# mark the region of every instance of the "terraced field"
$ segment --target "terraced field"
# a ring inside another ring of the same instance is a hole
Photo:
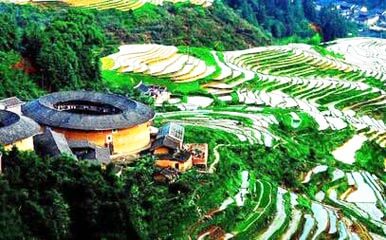
[[[109,84],[118,76],[120,85],[125,78],[132,86],[143,83],[167,86],[172,93],[172,97],[166,105],[160,107],[155,122],[159,124],[172,121],[184,125],[193,139],[210,143],[209,171],[206,176],[213,180],[194,189],[194,195],[188,197],[197,209],[193,220],[182,217],[180,221],[190,223],[185,232],[194,239],[211,239],[215,236],[231,239],[386,239],[386,209],[385,198],[386,178],[384,162],[386,158],[385,91],[386,61],[382,54],[385,50],[386,41],[369,39],[342,39],[328,45],[328,49],[341,53],[345,58],[324,57],[311,46],[300,44],[265,47],[229,52],[219,52],[203,49],[156,45],[127,45],[120,47],[119,52],[101,59]],[[349,55],[345,51],[348,47],[357,49]],[[276,174],[290,167],[288,174]],[[206,132],[211,133],[210,137],[199,138]]]
[[[167,1],[161,0],[115,0],[111,1],[107,0],[90,0],[86,1],[80,0],[13,0],[11,1],[3,1],[6,2],[12,2],[17,4],[40,3],[49,3],[56,2],[63,3],[67,4],[71,6],[77,7],[94,8],[99,10],[116,9],[122,11],[126,11],[138,9],[147,3],[157,5],[161,5],[167,2],[175,3],[182,2],[188,2],[194,5],[200,5],[198,6],[208,7],[212,5],[213,1],[211,0],[165,0]]]

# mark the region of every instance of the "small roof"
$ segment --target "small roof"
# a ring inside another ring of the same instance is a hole
[[[184,135],[184,131],[185,131],[184,127],[178,124],[171,122],[169,122],[161,127],[159,130],[157,137],[157,139],[160,138],[164,137],[169,136],[177,140],[182,141],[183,141]]]
[[[81,160],[90,160],[90,162],[94,162],[99,164],[102,163],[107,164],[111,162],[110,156],[110,152],[108,148],[100,147],[90,142],[85,140],[80,140],[82,141],[69,141],[69,146],[75,155]],[[88,150],[89,151],[84,151],[84,150]]]
[[[11,98],[7,98],[0,100],[0,106],[4,107],[5,108],[19,105],[23,104],[23,100],[22,102],[19,98],[15,97],[9,97]]]
[[[150,150],[153,151],[161,147],[165,147],[176,150],[177,149],[181,147],[182,143],[180,140],[177,140],[173,138],[169,137],[163,137],[157,139],[153,142],[151,147]]]
[[[31,119],[28,118],[9,111],[4,110],[0,110],[0,144],[7,145],[11,144],[19,140],[25,139],[33,136],[39,133],[40,129],[39,125]]]
[[[176,182],[174,181],[178,178],[179,174],[178,170],[177,170],[173,168],[160,168],[162,169],[158,169],[153,175],[156,181],[159,181],[171,183]]]
[[[80,130],[99,130],[122,129],[129,128],[146,122],[154,118],[155,113],[151,108],[141,103],[132,100],[120,95],[85,91],[64,91],[50,94],[33,101],[29,102],[22,106],[22,110],[23,114],[33,119],[40,124],[52,127]]]
[[[50,128],[46,128],[45,132],[44,133],[34,136],[33,141],[35,150],[39,155],[44,156],[54,157],[58,156],[62,154],[68,154],[72,155],[72,152],[64,135],[51,130]]]
[[[173,154],[166,154],[158,155],[155,157],[159,160],[168,160],[181,162],[185,162],[190,159],[191,155],[192,157],[191,153],[185,150],[181,150],[181,151],[174,152]]]
[[[140,92],[145,93],[149,92],[149,90],[150,90],[148,86],[147,86],[142,83],[140,84],[137,86],[136,85],[136,90],[137,88]]]
[[[185,149],[191,153],[193,158],[193,165],[205,165],[207,164],[208,156],[208,144],[206,143],[189,143],[184,145]]]

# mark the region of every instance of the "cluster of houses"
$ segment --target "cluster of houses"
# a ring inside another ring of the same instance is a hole
[[[363,26],[363,27],[372,31],[381,32],[386,32],[386,9],[377,8],[369,10],[366,6],[361,5],[345,1],[337,1],[333,3],[334,7],[338,10],[340,14],[346,18]],[[319,8],[321,7],[319,4]]]
[[[160,106],[164,103],[170,100],[171,97],[171,93],[166,89],[168,88],[160,86],[152,85],[146,85],[141,82],[137,86],[133,87],[136,89],[142,94],[146,96],[152,97],[154,99],[154,103],[156,106]]]
[[[173,182],[177,177],[179,173],[184,172],[190,169],[194,166],[200,171],[204,172],[207,170],[208,150],[208,144],[191,143],[189,144],[184,143],[184,127],[175,123],[171,122],[162,126],[155,135],[155,137],[150,150],[155,155],[155,165],[159,168],[154,177],[157,181],[166,182]]]
[[[204,171],[206,170],[207,154],[207,144],[183,144],[184,127],[170,122],[158,129],[152,126],[155,113],[150,107],[120,95],[81,91],[64,91],[50,94],[26,103],[15,97],[0,100],[0,145],[3,145],[5,150],[9,150],[15,147],[23,151],[34,151],[42,157],[56,157],[65,154],[77,159],[97,164],[107,164],[116,158],[128,156],[138,156],[142,152],[151,151],[156,157],[155,164],[160,170],[158,176],[175,179],[170,173],[176,174],[187,171],[195,165]],[[0,172],[2,166],[0,153]]]

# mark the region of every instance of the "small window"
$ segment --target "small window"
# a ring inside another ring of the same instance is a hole
[[[113,129],[112,132],[113,133],[117,133],[119,131],[117,129]]]
[[[113,137],[109,136],[106,138],[110,141],[113,139],[111,138]]]

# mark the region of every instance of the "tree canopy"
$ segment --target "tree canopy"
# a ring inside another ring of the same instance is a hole
[[[131,186],[129,180],[124,185],[115,175],[113,166],[108,166],[106,171],[99,166],[89,165],[64,156],[56,159],[43,159],[30,152],[19,152],[14,149],[3,154],[3,163],[4,171],[0,178],[0,201],[2,208],[0,215],[0,239],[104,239],[138,239],[138,235],[132,226],[129,208],[132,198],[129,190]]]

